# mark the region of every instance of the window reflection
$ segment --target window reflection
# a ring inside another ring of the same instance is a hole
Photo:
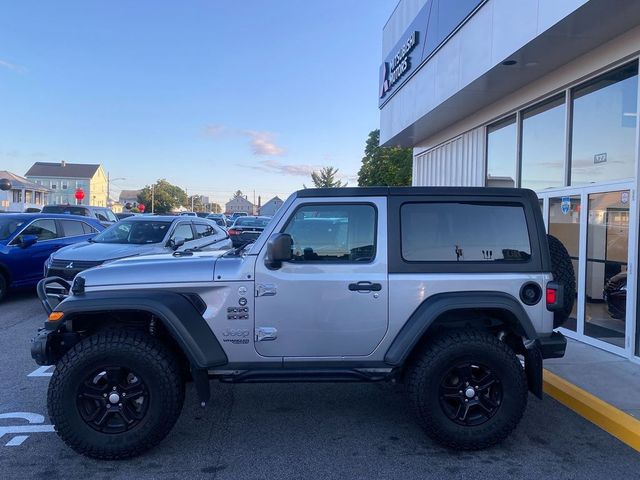
[[[581,202],[580,195],[574,195],[561,197],[549,198],[549,225],[548,229],[549,233],[561,241],[567,250],[571,258],[576,280],[576,292],[581,288],[581,280],[578,274],[579,244],[580,234],[580,218]],[[577,302],[574,302],[574,306],[569,318],[563,326],[568,329],[576,331],[577,327]]]
[[[522,112],[522,149],[521,186],[527,188],[538,190],[564,185],[565,130],[565,111],[564,94]]]
[[[516,187],[516,117],[512,116],[487,128],[487,171],[486,186],[491,187]]]
[[[629,209],[630,191],[621,191],[593,194],[589,195],[589,204],[587,238],[587,251],[584,334],[624,348],[626,312],[629,221]]]
[[[573,118],[571,168],[571,185],[577,185],[617,179],[634,177],[635,155],[635,136],[637,120],[637,84],[638,64],[634,62],[595,79],[573,90]]]

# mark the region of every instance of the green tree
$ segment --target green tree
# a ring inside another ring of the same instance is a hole
[[[380,131],[377,129],[369,133],[365,148],[365,154],[362,160],[362,165],[358,173],[358,186],[411,186],[412,166],[413,157],[411,148],[395,147],[380,147]]]
[[[168,182],[166,179],[160,179],[152,186],[148,185],[143,188],[138,195],[138,203],[144,204],[146,212],[152,212],[152,195],[153,197],[153,211],[160,214],[169,213],[174,209],[182,205],[187,205],[188,198],[186,192],[181,188]]]
[[[220,205],[217,203],[211,203],[210,206],[210,212],[215,213],[222,213],[222,209]]]
[[[313,184],[317,188],[336,188],[343,187],[347,186],[347,183],[343,183],[341,180],[335,179],[339,169],[330,166],[326,166],[328,167],[323,167],[320,171],[316,171],[312,172],[311,176]],[[306,188],[306,184],[302,186]]]

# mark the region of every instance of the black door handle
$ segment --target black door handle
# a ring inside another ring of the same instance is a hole
[[[374,283],[366,281],[360,281],[362,282],[353,283],[349,284],[348,289],[351,291],[380,291],[382,288],[381,284],[377,283]]]

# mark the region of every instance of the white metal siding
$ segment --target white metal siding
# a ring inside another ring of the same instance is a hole
[[[485,127],[479,127],[456,138],[418,155],[414,156],[413,165],[413,176],[412,185],[417,186],[484,186],[484,177]]]

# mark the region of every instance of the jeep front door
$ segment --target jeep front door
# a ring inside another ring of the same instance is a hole
[[[279,269],[269,269],[265,264],[266,245],[260,252],[256,266],[255,279],[256,291],[255,307],[256,351],[263,356],[298,357],[364,356],[371,353],[381,341],[387,329],[388,317],[388,302],[386,220],[386,198],[365,199],[339,198],[306,199],[299,197],[291,208],[292,214],[284,217],[274,231],[290,234],[293,241],[291,261],[283,262]]]

